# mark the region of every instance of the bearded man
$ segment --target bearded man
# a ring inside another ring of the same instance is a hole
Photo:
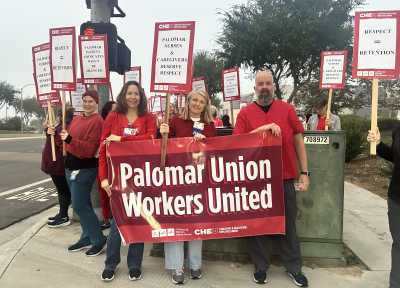
[[[299,179],[299,191],[305,191],[309,184],[309,176],[306,151],[303,139],[301,133],[304,129],[292,105],[282,101],[273,98],[275,87],[272,74],[266,71],[262,71],[256,75],[254,89],[257,95],[257,100],[251,104],[245,107],[239,112],[234,129],[233,134],[253,133],[271,130],[275,137],[282,136],[282,150],[283,184],[285,208],[285,235],[278,235],[279,245],[282,261],[287,273],[293,280],[296,285],[300,287],[304,287],[308,285],[308,280],[301,271],[302,265],[302,260],[299,243],[296,230],[295,222],[297,215],[297,209],[296,192],[294,186],[294,180],[297,176],[297,170],[296,155],[302,172]],[[252,279],[257,283],[267,283],[267,278],[266,273],[269,268],[269,253],[266,235],[249,237],[249,252],[255,266],[255,272]]]

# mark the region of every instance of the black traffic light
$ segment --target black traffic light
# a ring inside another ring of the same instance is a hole
[[[108,57],[109,71],[114,71],[122,75],[123,75],[125,71],[129,71],[131,66],[131,53],[130,49],[126,46],[124,40],[117,36],[117,29],[115,25],[111,23],[93,23],[89,22],[83,23],[80,28],[80,35],[107,34]],[[122,43],[117,43],[117,39],[121,42]]]
[[[131,53],[130,49],[126,46],[124,40],[119,37],[118,36],[118,40],[122,43],[117,43],[117,68],[116,72],[122,75],[126,72],[124,71],[129,71],[131,67]]]
[[[117,29],[115,25],[111,23],[93,23],[89,22],[83,23],[80,28],[80,35],[106,34],[107,36],[108,61],[109,67],[109,71],[117,71]]]

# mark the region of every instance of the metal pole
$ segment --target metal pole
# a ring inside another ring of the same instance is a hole
[[[111,13],[113,8],[112,1],[108,0],[91,0],[91,23],[110,23]],[[98,106],[100,110],[109,99],[109,85],[97,85],[97,90],[99,98],[99,102]]]
[[[25,85],[22,89],[21,87],[21,134],[23,134],[23,118],[22,114],[23,114],[22,110],[23,108],[22,93],[23,88],[26,87]]]
[[[25,86],[21,88],[21,133],[23,133],[23,103],[22,92],[24,88],[30,85],[36,85],[34,84],[26,84]]]

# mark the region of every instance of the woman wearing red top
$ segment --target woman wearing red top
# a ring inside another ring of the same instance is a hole
[[[150,139],[155,139],[157,131],[155,118],[153,114],[147,112],[147,99],[143,90],[139,83],[135,81],[128,81],[122,88],[117,98],[117,109],[107,117],[103,127],[102,134],[101,143],[105,142],[109,145],[113,142],[136,141]],[[120,253],[121,239],[116,222],[113,220],[109,231],[108,240],[107,257],[105,263],[105,268],[101,276],[102,281],[111,281],[114,277],[114,272],[117,266],[120,262]],[[141,266],[143,255],[144,243],[134,243],[129,245],[129,249],[127,257],[129,272],[129,280],[138,280],[141,276]],[[110,197],[111,191],[108,180],[108,174],[105,145],[102,144],[99,155],[99,177],[101,181],[101,186]]]
[[[195,141],[210,137],[215,137],[217,134],[213,118],[211,114],[209,103],[209,98],[206,92],[200,89],[194,89],[187,97],[185,109],[182,115],[175,115],[169,123],[169,127],[167,124],[162,124],[160,128],[160,133],[167,133],[171,136],[180,137],[194,137]],[[168,242],[164,243],[165,261],[165,265],[166,269],[173,270],[172,277],[172,282],[176,284],[182,284],[185,282],[183,273],[184,251],[184,241],[177,242]],[[190,278],[195,279],[199,279],[202,275],[201,270],[202,240],[196,241],[188,241],[187,250],[187,265],[190,269]]]
[[[105,249],[107,241],[107,237],[103,235],[100,224],[92,206],[90,195],[92,187],[98,173],[98,159],[94,157],[99,147],[101,135],[101,130],[104,122],[101,116],[96,112],[98,107],[99,98],[96,90],[89,90],[82,94],[82,106],[85,114],[74,117],[67,130],[62,130],[60,134],[61,138],[66,144],[66,155],[64,159],[66,177],[70,190],[72,198],[72,207],[79,217],[82,230],[81,236],[77,243],[67,249],[72,252],[81,250],[93,246],[86,253],[87,256],[97,256]]]
[[[211,107],[211,113],[214,118],[213,119],[215,122],[215,127],[222,127],[224,126],[222,120],[217,118],[218,112],[217,108],[213,105]]]

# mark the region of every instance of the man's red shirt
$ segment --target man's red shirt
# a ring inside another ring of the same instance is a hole
[[[280,127],[282,140],[282,155],[283,179],[297,178],[297,170],[296,155],[294,147],[293,136],[294,134],[298,134],[304,131],[304,129],[293,106],[285,102],[278,100],[274,100],[267,114],[255,103],[253,103],[241,109],[237,117],[233,133],[233,135],[239,134],[248,133],[263,125],[274,123]]]

